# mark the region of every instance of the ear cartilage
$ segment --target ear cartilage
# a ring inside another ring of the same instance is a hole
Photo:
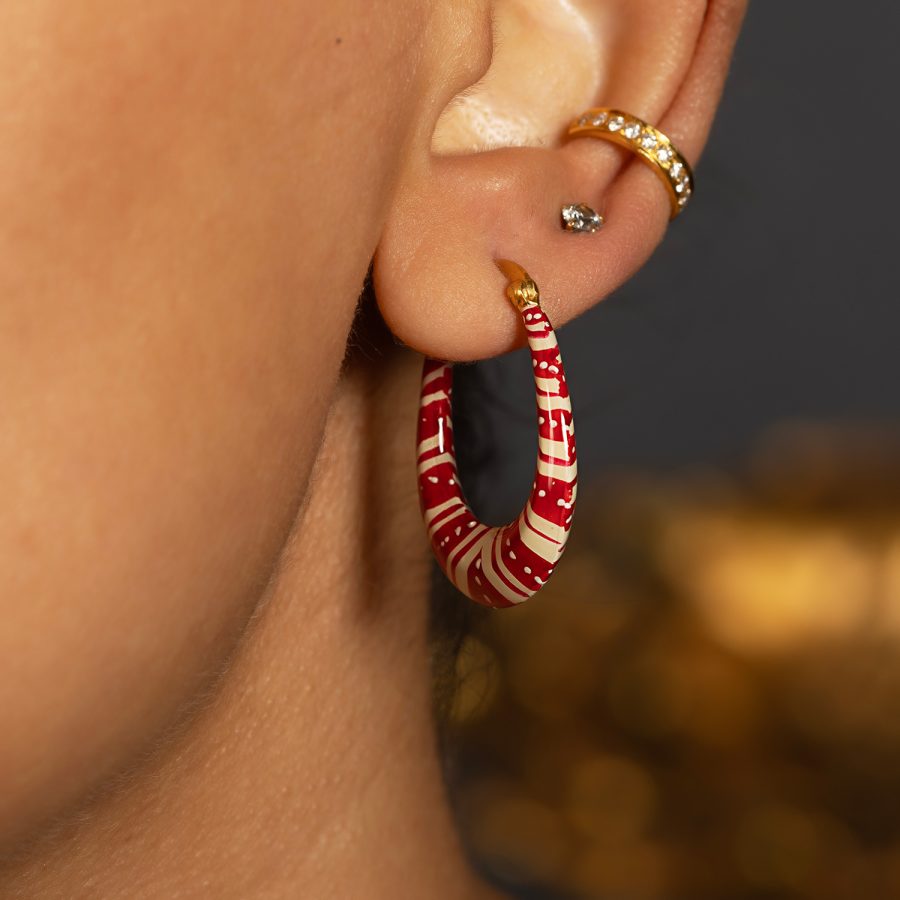
[[[683,211],[694,191],[694,177],[689,163],[664,133],[637,117],[617,109],[595,107],[588,110],[571,122],[566,134],[568,138],[589,137],[608,141],[630,150],[651,167],[666,187],[670,198],[672,220]]]
[[[604,218],[589,206],[583,203],[565,205],[561,210],[561,223],[564,230],[575,233],[594,233],[600,230],[604,224]]]

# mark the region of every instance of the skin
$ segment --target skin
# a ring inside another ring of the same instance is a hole
[[[346,352],[360,288],[372,257],[380,313],[409,348],[450,359],[485,359],[523,342],[492,256],[516,258],[537,278],[551,319],[561,326],[621,284],[650,254],[665,232],[669,202],[653,175],[616,148],[593,141],[559,142],[559,130],[591,102],[621,106],[659,125],[695,163],[706,139],[743,12],[741,0],[504,0],[450,3],[289,0],[265,11],[245,0],[211,3],[9,0],[0,9],[0,386],[5,422],[0,434],[0,782],[0,897],[488,897],[463,858],[443,794],[431,720],[427,627],[428,550],[419,521],[412,456],[419,356],[388,341],[376,352]],[[576,199],[602,209],[609,223],[599,235],[572,237],[557,229],[558,208]]]

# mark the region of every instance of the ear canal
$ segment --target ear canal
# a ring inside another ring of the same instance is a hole
[[[587,106],[600,92],[604,78],[598,44],[602,42],[597,29],[578,5],[560,0],[498,0],[493,7],[494,50],[490,68],[481,80],[455,97],[440,116],[433,137],[432,150],[438,154],[474,152],[502,146],[543,146],[556,141],[566,120],[566,112]]]

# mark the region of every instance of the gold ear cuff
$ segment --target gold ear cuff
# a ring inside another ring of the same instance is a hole
[[[669,138],[655,127],[634,116],[620,110],[601,107],[595,107],[586,111],[573,121],[566,132],[568,137],[589,137],[612,142],[633,152],[654,170],[669,192],[671,204],[671,220],[682,212],[694,192],[694,179],[691,167]]]

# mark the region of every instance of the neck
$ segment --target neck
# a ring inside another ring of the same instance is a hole
[[[239,646],[211,690],[145,760],[44,837],[0,879],[21,897],[174,896],[201,888],[204,897],[488,897],[476,883],[462,856],[444,796],[431,716],[431,684],[427,640],[428,557],[415,497],[414,421],[417,405],[418,360],[401,352],[389,365],[379,360],[380,374],[350,369],[340,380],[306,503],[267,590]]]

